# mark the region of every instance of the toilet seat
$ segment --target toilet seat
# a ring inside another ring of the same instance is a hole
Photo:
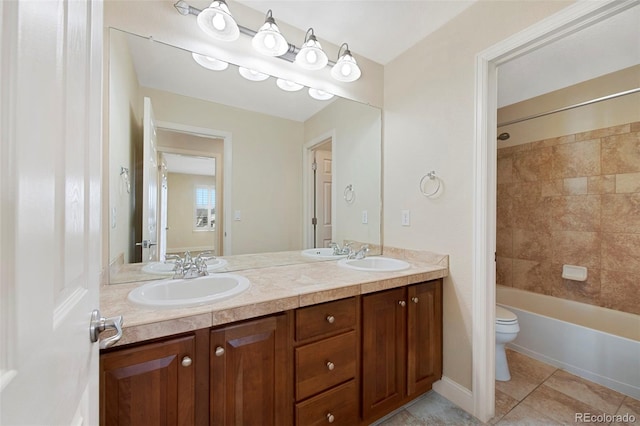
[[[496,305],[496,324],[502,324],[506,325],[511,324],[517,324],[518,320],[517,316],[512,312],[500,306]]]

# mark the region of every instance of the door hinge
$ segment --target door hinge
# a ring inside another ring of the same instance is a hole
[[[312,218],[312,225],[315,226],[317,225],[317,221],[318,222],[316,217]]]

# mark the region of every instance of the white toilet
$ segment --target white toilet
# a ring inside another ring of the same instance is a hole
[[[500,306],[496,306],[496,321],[495,326],[496,336],[496,340],[495,361],[496,359],[495,376],[496,380],[501,381],[509,381],[511,378],[507,361],[505,349],[505,344],[514,340],[519,332],[518,318],[514,313]]]

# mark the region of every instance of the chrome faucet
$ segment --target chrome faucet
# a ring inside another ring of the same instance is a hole
[[[361,246],[361,248],[357,251],[352,251],[346,256],[350,259],[363,259],[367,256],[366,255],[370,250],[368,244],[365,244]]]
[[[174,275],[173,276],[174,279],[190,279],[208,275],[207,264],[206,262],[216,257],[212,256],[206,256],[212,253],[209,251],[201,252],[194,258],[189,251],[186,251],[183,258],[178,255],[167,255],[165,259],[175,259]]]
[[[335,242],[331,242],[329,246],[331,248],[333,248],[333,255],[347,255],[347,256],[351,255],[352,251],[351,244],[350,242],[345,243],[345,244],[341,249],[339,245],[339,244]]]

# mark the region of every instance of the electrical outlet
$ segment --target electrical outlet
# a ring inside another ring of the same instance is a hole
[[[401,225],[404,226],[410,226],[410,210],[402,210],[401,215]]]
[[[362,224],[368,224],[368,212],[367,210],[363,210],[362,213]]]
[[[236,210],[235,212],[234,210],[234,220],[237,221],[241,221],[241,212],[240,210]]]

